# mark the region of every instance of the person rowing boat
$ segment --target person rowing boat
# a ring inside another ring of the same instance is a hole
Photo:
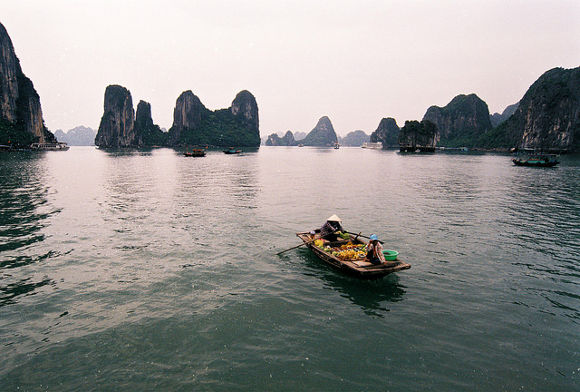
[[[320,230],[320,238],[330,241],[336,241],[338,237],[344,230],[341,225],[341,220],[337,215],[333,215],[328,218]]]

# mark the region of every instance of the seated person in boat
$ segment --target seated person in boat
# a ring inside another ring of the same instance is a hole
[[[383,252],[383,248],[381,244],[378,240],[377,234],[371,234],[369,243],[367,246],[367,257],[366,255],[367,260],[373,264],[381,264],[386,262]]]
[[[326,240],[331,241],[336,241],[340,232],[343,232],[344,230],[341,225],[341,219],[337,215],[333,215],[328,218],[324,225],[320,228],[320,237]]]

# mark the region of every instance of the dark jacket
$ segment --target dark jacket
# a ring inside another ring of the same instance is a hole
[[[333,234],[337,231],[343,231],[343,229],[340,224],[340,223],[333,221],[327,221],[322,227],[320,230],[320,234],[322,238],[330,240],[335,240],[337,236]]]

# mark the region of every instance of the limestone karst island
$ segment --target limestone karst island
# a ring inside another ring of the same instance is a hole
[[[2,1],[0,23],[0,392],[168,391],[391,391],[491,392],[506,391],[580,391],[580,0],[522,1],[262,1],[49,1]]]
[[[383,148],[400,148],[405,151],[420,149],[433,150],[437,147],[460,147],[506,151],[514,148],[537,149],[561,152],[571,152],[580,150],[580,67],[572,69],[554,68],[541,75],[518,102],[507,107],[503,112],[490,115],[487,104],[475,94],[460,94],[444,107],[430,106],[421,121],[407,121],[400,129],[395,119],[388,117],[381,119],[376,130],[370,134],[369,141],[382,144]],[[258,105],[254,96],[245,90],[238,93],[228,108],[209,110],[191,90],[184,91],[176,100],[171,128],[165,133],[151,118],[151,104],[142,100],[138,102],[136,114],[130,90],[118,85],[110,85],[105,88],[103,113],[94,144],[103,148],[133,148],[157,146],[182,147],[189,145],[255,147],[260,145]],[[0,86],[0,143],[3,149],[24,148],[57,143],[56,137],[44,125],[40,100],[31,80],[24,75],[10,38],[4,26],[0,24],[1,75]],[[333,146],[340,142],[328,116],[323,116],[312,130],[300,141],[289,130],[282,138],[275,133],[270,134],[265,143],[269,146],[280,145]],[[362,145],[366,139],[360,130],[354,144]],[[351,132],[346,142],[355,135]]]

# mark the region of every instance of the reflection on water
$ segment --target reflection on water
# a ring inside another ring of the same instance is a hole
[[[60,211],[48,204],[47,197],[50,188],[46,185],[46,168],[43,163],[43,154],[15,153],[2,153],[0,159],[0,224],[0,306],[15,303],[17,297],[30,295],[34,294],[36,289],[51,283],[51,279],[44,279],[37,281],[30,277],[19,279],[14,277],[9,270],[23,267],[33,264],[43,262],[53,257],[58,256],[58,252],[49,250],[39,255],[29,249],[46,240],[46,235],[43,229],[48,225],[48,219]]]
[[[303,273],[308,276],[313,276],[322,280],[325,287],[339,292],[341,296],[349,300],[354,304],[360,307],[367,315],[381,317],[385,317],[385,312],[389,311],[388,307],[386,303],[391,302],[397,302],[402,300],[405,293],[405,287],[399,283],[398,275],[392,274],[382,279],[367,281],[344,275],[315,256],[313,252],[306,248],[302,248],[299,252],[305,264],[306,269]]]
[[[44,279],[40,281],[36,282],[31,282],[31,279],[28,278],[19,280],[19,281],[0,286],[0,306],[12,304],[16,303],[15,298],[21,296],[34,295],[36,289],[54,283],[51,279]]]
[[[187,389],[265,389],[410,390],[469,390],[475,384],[482,391],[530,389],[574,390],[580,321],[580,241],[580,159],[563,156],[561,167],[551,171],[514,167],[509,156],[458,154],[403,155],[390,151],[367,151],[362,149],[266,148],[232,157],[212,150],[204,158],[192,159],[170,149],[115,152],[74,147],[66,153],[0,154],[0,347],[0,385],[15,389],[75,389],[76,382],[98,375],[102,389],[185,389],[180,379],[191,379]],[[299,243],[294,233],[314,228],[335,212],[352,232],[375,233],[391,248],[396,249],[413,268],[376,281],[359,281],[329,267],[307,249],[292,250],[279,257],[275,253]],[[117,369],[127,369],[121,378]]]

